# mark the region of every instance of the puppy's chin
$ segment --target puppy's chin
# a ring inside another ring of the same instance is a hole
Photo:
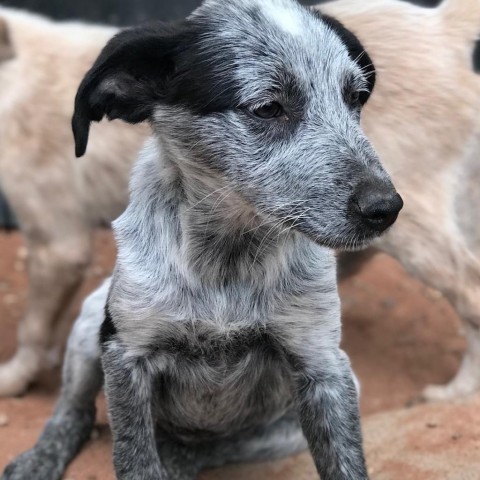
[[[349,238],[347,237],[340,239],[332,239],[318,240],[314,242],[324,247],[339,251],[350,251],[350,252],[362,250],[368,247],[371,243],[376,237],[363,238],[353,237]]]
[[[361,229],[356,230],[352,229],[350,232],[333,236],[316,236],[309,233],[307,235],[310,239],[320,246],[339,251],[357,251],[365,249],[370,246],[372,242],[383,234],[386,230],[381,232]]]
[[[355,239],[349,242],[348,241],[344,244],[340,244],[340,245],[336,247],[331,247],[338,251],[353,252],[363,250],[370,246],[374,239],[378,237],[378,236],[366,239],[359,240]]]

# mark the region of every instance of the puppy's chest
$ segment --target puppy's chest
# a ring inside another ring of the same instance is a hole
[[[223,327],[200,323],[196,324],[183,325],[177,332],[173,327],[168,334],[160,333],[152,347],[152,351],[166,357],[175,357],[176,361],[182,359],[189,362],[199,362],[214,367],[225,367],[233,365],[252,351],[260,348],[267,349],[271,348],[271,343],[264,327],[256,325],[241,327]]]
[[[234,359],[266,339],[266,327],[275,320],[276,303],[273,294],[266,294],[253,289],[239,288],[217,289],[204,287],[196,289],[184,288],[175,285],[167,287],[159,288],[154,296],[145,300],[140,292],[137,297],[130,295],[128,303],[124,301],[125,296],[118,295],[111,308],[122,342],[131,350],[143,355],[148,355],[152,352],[160,353],[194,359],[199,358],[213,362],[228,358]]]
[[[280,415],[289,407],[292,398],[289,372],[285,362],[263,330],[255,327],[225,332],[203,330],[178,338],[166,338],[158,347],[159,358],[165,362],[163,373],[157,377],[155,390],[157,419],[160,428],[185,441],[213,438],[231,432],[240,431],[271,420]]]

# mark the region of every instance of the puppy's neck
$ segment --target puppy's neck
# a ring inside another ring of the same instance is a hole
[[[161,154],[147,151],[137,166],[133,176],[131,201],[126,213],[114,224],[119,244],[119,257],[121,262],[123,251],[137,252],[137,257],[153,259],[155,252],[163,258],[158,258],[158,263],[173,263],[172,267],[191,278],[196,278],[200,283],[265,282],[278,276],[280,271],[285,271],[295,255],[302,249],[315,247],[310,242],[277,219],[261,217],[224,181],[219,173],[207,172],[194,168],[181,168],[160,146]]]
[[[181,186],[183,198],[179,206],[179,217],[182,236],[182,253],[190,268],[205,281],[217,280],[223,283],[237,280],[244,281],[253,281],[271,274],[292,255],[294,245],[298,240],[299,236],[278,219],[261,216],[218,175],[208,171],[207,177],[201,177],[201,172],[189,171],[188,175],[182,175]]]

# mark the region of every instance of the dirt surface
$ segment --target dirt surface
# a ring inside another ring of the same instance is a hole
[[[457,405],[444,405],[407,407],[419,394],[426,384],[447,382],[457,369],[464,345],[457,318],[443,298],[406,275],[399,264],[380,254],[358,275],[344,282],[341,287],[344,309],[344,344],[362,385],[361,405],[368,461],[373,480],[480,480],[480,422],[475,421],[480,410],[480,397]],[[32,446],[52,409],[58,392],[59,368],[43,375],[42,379],[22,398],[0,399],[0,472],[15,455]],[[25,252],[19,234],[0,234],[0,361],[8,358],[15,349],[16,328],[25,304],[26,292]],[[97,426],[88,445],[70,467],[65,480],[113,480],[110,452],[111,445],[103,398],[100,398]],[[236,467],[205,474],[202,480],[274,480],[308,480],[316,478],[309,454],[299,456],[270,464]],[[96,259],[89,271],[83,294],[95,287],[110,270],[114,260],[114,249],[109,232],[100,232],[96,238]]]

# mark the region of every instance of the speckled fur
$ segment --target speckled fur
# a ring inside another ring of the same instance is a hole
[[[87,147],[89,122],[107,116],[134,122],[150,119],[155,133],[133,170],[129,208],[114,224],[119,254],[113,277],[86,304],[70,340],[65,369],[64,389],[57,410],[36,447],[6,468],[5,480],[26,479],[34,468],[40,480],[54,480],[80,446],[92,423],[91,410],[101,377],[98,360],[102,362],[114,444],[113,457],[117,478],[124,480],[193,480],[201,469],[233,462],[274,458],[310,448],[322,480],[363,480],[367,478],[360,430],[357,393],[349,361],[340,348],[340,307],[337,289],[335,256],[329,248],[360,246],[382,233],[366,225],[355,204],[360,187],[381,196],[394,195],[394,188],[359,126],[360,104],[347,102],[349,88],[366,90],[368,83],[364,70],[329,21],[288,0],[208,0],[177,30],[157,25],[124,32],[110,42],[78,90],[74,123],[78,155]],[[267,121],[257,117],[256,108],[272,101],[281,101],[289,114]],[[150,72],[158,53],[167,51],[158,70]],[[75,403],[80,397],[83,416],[79,417]],[[94,347],[100,334],[102,354]],[[200,74],[203,83],[190,86]],[[42,451],[53,461],[44,462]],[[168,74],[162,68],[175,65]]]

